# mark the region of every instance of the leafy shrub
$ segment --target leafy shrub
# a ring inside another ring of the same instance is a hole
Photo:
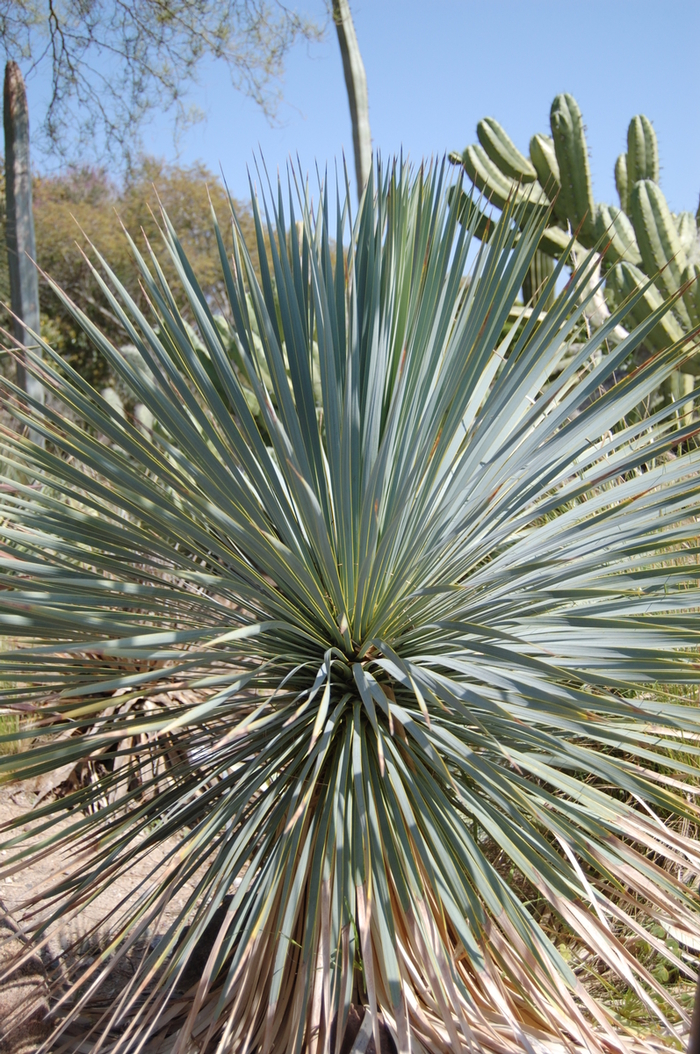
[[[228,205],[227,194],[219,178],[200,163],[192,166],[167,165],[153,158],[144,158],[122,186],[115,184],[104,169],[70,169],[51,176],[35,177],[33,191],[38,265],[60,284],[76,305],[98,322],[104,334],[118,346],[128,340],[117,317],[106,307],[100,288],[82,255],[92,241],[109,260],[113,270],[142,309],[147,305],[128,245],[121,232],[119,220],[132,232],[142,232],[157,245],[160,237],[154,214],[162,203],[177,228],[180,240],[197,274],[202,291],[215,311],[226,302],[215,236],[209,221],[210,204],[221,213]],[[40,296],[43,331],[52,346],[91,383],[98,386],[114,381],[105,358],[99,354],[70,311],[55,296],[47,284],[42,286]],[[253,235],[252,216],[244,204],[236,203],[242,228],[250,241]],[[0,301],[9,303],[9,284],[4,257],[0,269]],[[176,270],[165,260],[165,272],[170,283],[176,282]],[[3,181],[2,236],[4,244],[4,185]]]
[[[530,1049],[537,1038],[554,1037],[568,1049],[607,1050],[619,1025],[574,969],[581,948],[619,975],[668,1030],[684,1013],[634,949],[646,944],[681,975],[692,976],[688,963],[653,934],[656,925],[688,947],[700,947],[699,899],[686,876],[700,872],[699,846],[675,824],[699,815],[682,782],[694,766],[679,761],[673,780],[663,773],[670,746],[700,730],[697,708],[662,694],[665,684],[698,684],[698,452],[693,424],[679,426],[668,407],[647,420],[632,413],[693,349],[672,345],[627,376],[615,372],[661,317],[661,308],[611,351],[605,337],[625,316],[619,311],[584,344],[576,344],[593,255],[579,268],[548,311],[501,336],[546,222],[503,215],[465,283],[474,223],[447,205],[444,168],[376,173],[352,225],[347,204],[301,192],[302,229],[280,191],[268,247],[255,205],[260,281],[235,218],[233,265],[215,228],[236,351],[233,356],[167,216],[162,221],[167,255],[137,257],[148,313],[101,260],[92,277],[143,362],[138,370],[63,296],[64,309],[159,422],[152,439],[119,415],[47,346],[35,369],[71,414],[22,410],[8,383],[5,400],[47,438],[45,450],[8,431],[6,442],[33,483],[3,494],[1,620],[25,646],[0,654],[1,704],[33,715],[43,740],[20,758],[0,755],[0,772],[34,777],[71,762],[92,774],[71,791],[5,827],[3,874],[54,849],[62,853],[45,920],[25,919],[35,937],[150,859],[151,875],[108,917],[111,939],[95,961],[66,960],[69,989],[56,1009],[56,1034],[79,1034],[83,1050],[109,1037],[112,1051],[172,1050],[338,1051],[351,1001],[369,1005],[377,1047],[379,1012],[400,1050]],[[119,998],[100,1006],[100,988],[129,953],[135,970]],[[158,921],[176,894],[186,901],[171,926]],[[545,911],[558,922],[555,942],[540,924]]]

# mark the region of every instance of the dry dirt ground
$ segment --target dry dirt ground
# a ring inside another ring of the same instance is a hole
[[[102,919],[115,913],[121,901],[148,873],[158,859],[164,857],[176,844],[174,839],[165,843],[146,860],[137,861],[128,875],[115,880],[108,890],[84,909],[78,919],[64,920],[52,927],[39,956],[27,957],[22,931],[27,902],[58,876],[69,873],[68,862],[56,852],[28,865],[10,877],[0,878],[0,1054],[33,1054],[49,1032],[46,1017],[49,1006],[46,976],[62,972],[62,962],[81,952],[85,964],[92,962],[91,951],[98,952],[100,945],[99,933],[86,936]],[[0,787],[0,827],[7,822],[24,818],[37,801],[42,789],[31,784]],[[364,1009],[353,1004],[340,1054],[375,1054],[375,1047]],[[100,1006],[108,1007],[131,977],[133,967],[126,958],[110,976],[98,995]],[[92,1048],[82,1041],[92,1021],[79,1018],[63,1041],[54,1047],[55,1054],[79,1054]],[[163,932],[181,911],[194,884],[194,879],[171,900],[161,918],[159,931]],[[198,979],[209,948],[199,956],[196,951],[180,987],[185,990]],[[24,949],[26,961],[19,976],[2,979],[3,965]],[[381,1025],[381,1054],[395,1054],[396,1048],[386,1028]],[[31,1007],[31,1016],[18,1030],[15,1025],[19,1008]],[[6,850],[0,858],[0,869],[7,855]]]
[[[79,953],[90,961],[91,951],[100,949],[100,933],[90,933],[103,919],[114,915],[121,901],[176,843],[162,845],[148,858],[136,862],[128,875],[117,878],[99,898],[85,906],[77,919],[64,920],[53,925],[40,952],[41,960],[25,965],[20,978],[0,979],[0,1054],[33,1054],[43,1029],[33,1026],[32,1038],[34,1045],[18,1044],[18,1037],[10,1038],[18,1003],[34,998],[37,1002],[36,1017],[43,1018],[46,1008],[45,986],[41,978],[42,967],[50,975],[61,971],[64,963]],[[27,912],[26,902],[59,876],[69,874],[69,861],[55,852],[24,866],[13,875],[0,879],[0,913],[10,917],[4,928],[0,916],[0,970],[20,949]],[[0,787],[0,824],[25,817],[38,797],[35,786],[15,785]],[[110,977],[100,992],[100,1003],[108,1006],[131,976],[133,967],[127,958]],[[159,930],[164,931],[185,905],[191,886],[185,886],[170,902],[162,915]],[[67,1050],[78,1052],[81,1047],[74,1044],[87,1022],[72,1029],[73,1038]],[[0,868],[9,852],[2,851]]]

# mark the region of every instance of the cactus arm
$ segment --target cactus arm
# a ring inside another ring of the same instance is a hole
[[[570,233],[561,229],[560,227],[553,226],[545,229],[540,240],[539,246],[539,250],[551,256],[555,259],[559,259],[563,256],[571,249],[575,250],[582,247],[574,240],[572,244],[572,237]]]
[[[512,183],[491,160],[481,145],[473,144],[465,149],[462,155],[462,163],[467,174],[481,192],[486,196],[488,200],[499,208],[503,209],[512,192]]]
[[[654,181],[647,179],[636,182],[630,194],[630,211],[644,270],[648,276],[653,278],[660,292],[666,297],[674,295],[679,289],[687,262],[680,240],[675,222],[671,214],[662,191]],[[679,299],[673,307],[684,326],[690,329],[690,320],[683,301]]]
[[[483,241],[487,240],[495,228],[497,222],[481,210],[478,204],[460,189],[458,203],[458,220],[463,224],[469,222],[472,227],[475,237]],[[548,227],[543,232],[539,245],[539,251],[554,259],[558,260],[573,248],[579,248],[578,243],[573,240],[570,234],[557,227]],[[452,203],[456,188],[449,188],[448,193],[448,200]],[[474,223],[474,214],[478,217]]]
[[[628,146],[627,157],[628,185],[631,189],[638,180],[648,179],[658,183],[659,177],[659,162],[657,138],[650,120],[645,115],[636,115],[630,122],[628,129]]]
[[[549,206],[549,200],[537,181],[521,188],[511,179],[504,175],[488,156],[481,144],[472,144],[466,148],[462,156],[462,163],[467,174],[479,190],[483,192],[489,201],[500,209],[504,208],[509,198],[519,204],[524,203],[528,211],[539,208],[546,210]]]
[[[561,189],[560,173],[552,138],[538,133],[532,137],[529,148],[531,160],[539,181],[551,201],[556,199]]]
[[[618,156],[614,169],[616,187],[620,202],[620,208],[626,213],[628,213],[628,182],[627,155],[623,153]]]
[[[607,239],[608,243],[605,252],[604,265],[608,267],[623,259],[636,265],[641,264],[641,256],[636,242],[634,229],[629,219],[621,209],[603,204],[598,206],[596,212],[595,231],[597,240]]]
[[[698,234],[697,224],[694,216],[691,212],[683,211],[676,218],[676,225],[681,245],[687,257],[692,253],[697,242]]]
[[[608,273],[606,285],[606,298],[613,308],[619,307],[633,294],[643,289],[642,295],[630,310],[630,316],[635,325],[641,324],[654,311],[663,305],[665,298],[641,270],[626,261],[620,261]],[[667,312],[645,338],[645,342],[654,350],[661,350],[683,338],[683,330],[671,312]]]
[[[700,327],[700,264],[691,263],[687,265],[683,273],[683,284],[687,286],[683,293],[683,301],[693,327]]]
[[[564,93],[555,97],[550,112],[550,121],[555,151],[561,178],[561,191],[554,205],[556,214],[563,220],[569,222],[584,246],[590,249],[595,241],[594,223],[595,215],[587,147],[582,117],[576,101],[571,95]]]
[[[511,179],[524,184],[534,183],[537,178],[537,172],[531,163],[518,149],[499,123],[494,118],[486,118],[478,122],[477,129],[477,136],[484,150],[490,159],[500,170],[503,174]]]
[[[475,237],[482,241],[488,240],[489,235],[495,228],[496,222],[483,211],[476,202],[461,189],[453,186],[448,189],[448,201],[452,206],[455,192],[458,191],[457,213],[459,222],[464,225],[469,224]]]
[[[40,318],[37,270],[33,262],[36,258],[36,251],[32,201],[28,109],[22,74],[17,64],[11,61],[6,64],[4,84],[4,120],[6,187],[6,242],[10,283],[11,308],[14,314],[13,331],[16,341],[22,345],[34,343],[33,339],[25,327],[39,334]],[[17,366],[17,382],[31,398],[44,402],[43,386],[27,371],[21,359]]]

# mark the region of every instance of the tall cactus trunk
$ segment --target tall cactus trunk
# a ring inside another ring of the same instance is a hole
[[[348,0],[333,0],[333,13],[342,59],[351,117],[358,198],[361,197],[368,179],[371,165],[371,140],[366,75],[349,6]]]
[[[40,323],[38,277],[33,261],[36,257],[29,144],[29,126],[27,100],[21,71],[14,61],[6,63],[4,86],[4,124],[6,180],[6,239],[10,284],[11,307],[14,314],[13,331],[16,341],[24,346],[35,342],[26,329],[39,333]],[[31,399],[44,402],[43,386],[26,369],[24,362],[20,358],[17,365],[17,381]]]

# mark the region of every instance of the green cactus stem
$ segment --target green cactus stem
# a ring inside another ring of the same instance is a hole
[[[539,181],[551,201],[556,199],[561,189],[560,173],[552,138],[538,133],[532,137],[529,147],[531,160]]]
[[[503,174],[520,183],[525,184],[534,183],[537,178],[537,173],[533,165],[518,149],[499,123],[494,118],[485,118],[477,123],[477,136],[486,153]]]
[[[637,292],[642,291],[642,295],[631,308],[629,313],[633,324],[639,325],[664,304],[665,298],[645,274],[637,267],[626,261],[621,261],[612,267],[608,273],[605,290],[606,299],[611,310],[616,310]],[[644,340],[653,351],[661,350],[683,338],[683,330],[671,312],[667,312]]]
[[[693,214],[688,211],[684,211],[675,216],[675,220],[681,246],[687,257],[693,251],[698,239],[698,232],[696,220]]]
[[[526,305],[535,305],[546,283],[551,277],[554,271],[554,260],[551,255],[538,251],[534,256],[523,283],[522,290],[523,300]],[[556,291],[552,288],[542,306],[547,311],[552,305],[556,297]]]
[[[648,276],[653,278],[660,292],[667,298],[676,294],[680,286],[687,260],[680,241],[676,224],[671,214],[663,193],[656,183],[648,178],[635,183],[630,195],[630,211],[644,270]],[[682,300],[678,300],[673,307],[685,328],[690,328],[690,320]]]
[[[465,149],[462,155],[462,163],[467,174],[479,190],[483,192],[489,201],[502,209],[511,195],[513,188],[512,181],[502,174],[498,167],[494,164],[480,145],[472,144]]]
[[[618,156],[614,170],[616,187],[620,202],[620,207],[626,214],[628,211],[628,186],[627,155],[623,153]]]
[[[570,222],[581,243],[587,248],[591,248],[595,240],[594,224],[595,216],[587,147],[583,122],[577,103],[571,95],[565,93],[556,96],[551,107],[550,120],[556,156],[560,171],[561,191],[554,205],[555,211],[561,220]]]
[[[627,159],[628,187],[632,188],[637,181],[647,179],[659,183],[659,160],[657,138],[650,120],[645,115],[637,115],[630,120],[627,139],[628,144]]]
[[[509,199],[525,205],[528,212],[534,209],[549,209],[549,200],[537,181],[521,188],[509,177],[503,174],[496,164],[489,157],[481,144],[474,144],[467,147],[462,156],[462,163],[466,172],[479,190],[483,192],[487,199],[502,210]]]
[[[687,398],[693,390],[695,385],[694,377],[685,372],[677,370],[672,372],[663,386],[664,395],[668,401],[678,404],[678,410],[676,416],[678,425],[681,426],[690,422],[693,417],[693,402]]]
[[[690,318],[691,323],[693,327],[700,327],[700,264],[692,263],[686,266],[682,277],[685,288],[683,294],[683,302]]]
[[[474,201],[460,188],[459,192],[458,215],[459,222],[465,225],[469,224],[474,233],[475,237],[482,241],[487,240],[495,225],[495,221],[484,213]],[[459,189],[453,186],[448,189],[448,200],[452,205],[454,193]],[[477,217],[475,224],[473,218],[476,213]]]
[[[634,229],[626,214],[615,206],[599,205],[596,211],[595,233],[598,240],[607,239],[608,244],[604,248],[604,266],[608,267],[623,259],[636,265],[641,264],[641,257],[636,242]]]
[[[615,166],[615,182],[621,206],[594,203],[585,133],[581,111],[571,95],[561,93],[553,100],[550,115],[552,137],[537,133],[529,143],[529,162],[494,118],[484,118],[477,126],[479,142],[468,147],[462,155],[450,154],[450,161],[460,162],[475,184],[495,207],[503,209],[509,199],[517,204],[526,201],[530,210],[550,204],[550,214],[538,247],[540,256],[523,283],[524,302],[532,302],[545,276],[551,273],[551,260],[561,260],[573,247],[574,255],[593,249],[601,251],[601,272],[606,283],[605,295],[612,305],[640,292],[631,316],[636,323],[644,320],[668,299],[672,299],[671,308],[646,339],[648,350],[660,350],[700,327],[700,203],[696,217],[691,212],[672,214],[658,185],[659,161],[657,138],[650,120],[639,114],[629,123],[627,152],[619,154]],[[485,217],[479,224],[480,236],[488,238],[490,223]],[[685,369],[700,368],[700,351]],[[666,396],[675,398],[670,389]]]
[[[564,231],[560,227],[550,226],[545,229],[540,240],[539,249],[557,260],[570,251],[581,250],[584,248],[571,236],[568,231]]]

